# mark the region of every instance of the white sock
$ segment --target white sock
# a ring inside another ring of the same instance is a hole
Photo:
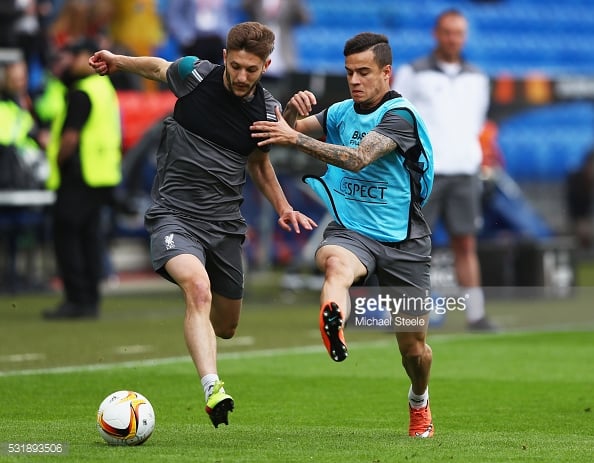
[[[418,395],[414,393],[412,389],[412,384],[409,389],[408,397],[410,406],[413,408],[423,408],[427,406],[429,397],[428,387],[422,395]]]
[[[201,383],[204,390],[205,396],[205,400],[208,400],[209,397],[215,384],[219,379],[218,375],[216,374],[208,374],[201,378]]]
[[[466,301],[466,318],[469,323],[471,323],[479,320],[485,316],[484,297],[484,293],[481,287],[468,287],[464,288],[461,288],[462,294]]]

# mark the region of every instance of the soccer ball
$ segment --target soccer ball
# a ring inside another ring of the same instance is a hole
[[[155,414],[152,406],[146,397],[134,391],[122,390],[113,393],[106,397],[100,405],[97,414],[97,428],[102,438],[110,445],[140,445],[150,437],[154,429],[155,423]]]

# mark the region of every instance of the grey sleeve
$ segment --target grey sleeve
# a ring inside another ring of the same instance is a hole
[[[169,67],[167,71],[167,80],[170,90],[179,98],[189,94],[217,65],[205,60],[200,60],[194,56],[185,56],[173,62]]]
[[[414,126],[412,120],[409,120],[412,116],[407,113],[406,114],[398,113],[397,110],[390,110],[383,117],[379,125],[375,127],[374,131],[388,137],[397,143],[398,147],[402,152],[406,152],[411,148],[418,144],[418,142],[415,136]]]
[[[263,88],[266,108],[266,117],[268,121],[276,122],[277,118],[275,112],[275,107],[278,107],[282,114],[283,109],[281,104],[267,89]]]
[[[319,122],[322,127],[324,133],[326,134],[327,132],[327,124],[326,126],[327,118],[327,109],[324,109],[324,110],[316,114],[315,115]]]

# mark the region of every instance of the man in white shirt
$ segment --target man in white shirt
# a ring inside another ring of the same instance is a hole
[[[448,233],[454,257],[456,277],[462,293],[467,299],[466,315],[468,329],[475,331],[494,331],[495,327],[486,316],[479,263],[477,252],[476,234],[482,225],[481,202],[481,182],[479,177],[482,155],[479,136],[486,119],[489,103],[489,79],[483,72],[463,59],[462,52],[467,37],[468,23],[462,13],[452,8],[441,13],[436,20],[433,32],[436,46],[432,53],[400,67],[397,71],[393,87],[414,104],[425,121],[433,143],[435,177],[432,195],[422,212],[433,229],[441,218]]]

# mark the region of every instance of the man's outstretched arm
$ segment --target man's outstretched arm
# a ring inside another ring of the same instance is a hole
[[[105,50],[101,50],[94,53],[89,59],[89,65],[100,75],[107,75],[118,71],[133,73],[150,80],[167,82],[166,73],[171,63],[161,58],[144,56],[140,57],[135,57],[123,55],[117,55]]]

